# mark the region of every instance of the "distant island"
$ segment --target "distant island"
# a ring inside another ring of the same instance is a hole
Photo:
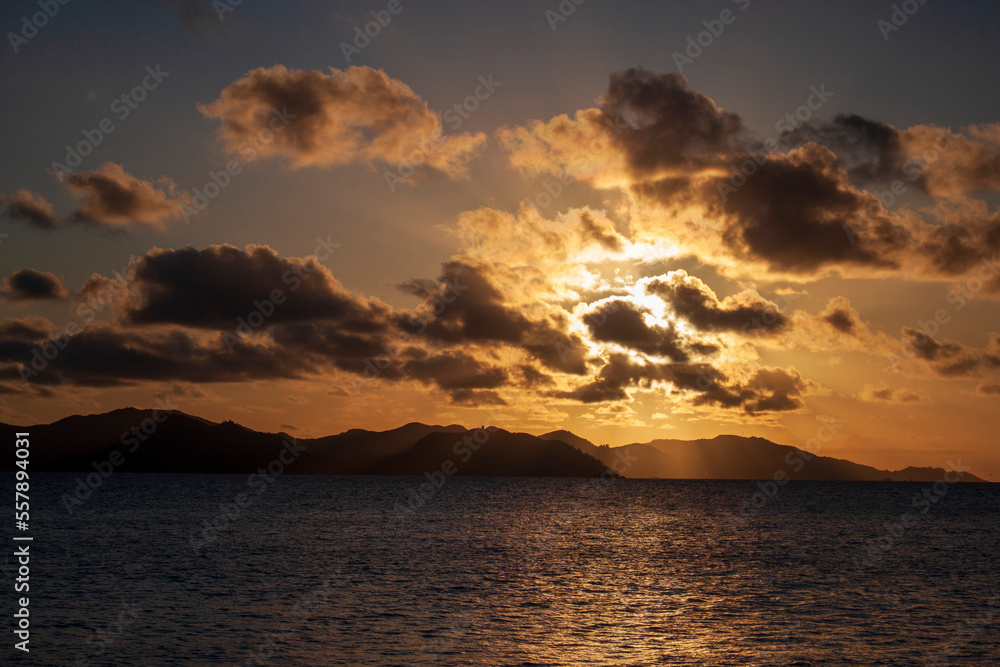
[[[32,466],[34,470],[88,472],[252,473],[280,462],[283,473],[350,475],[589,477],[608,476],[638,478],[762,480],[788,476],[791,480],[838,481],[898,481],[931,482],[955,476],[941,467],[912,467],[891,471],[824,456],[761,438],[726,435],[697,440],[658,440],[615,447],[599,446],[564,429],[539,436],[508,431],[492,426],[477,429],[413,423],[382,432],[354,429],[321,438],[295,438],[285,433],[260,433],[231,421],[218,423],[179,412],[125,408],[102,414],[68,417],[49,424],[27,426],[1,425],[11,431],[30,431],[32,438]],[[964,482],[986,481],[965,471],[958,480]],[[13,458],[2,465],[10,470]]]

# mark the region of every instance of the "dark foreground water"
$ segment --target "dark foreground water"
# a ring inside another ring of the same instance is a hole
[[[1000,485],[797,483],[755,497],[756,483],[631,480],[451,479],[426,502],[401,518],[394,508],[422,483],[418,478],[278,477],[267,483],[234,475],[130,475],[116,472],[70,514],[62,494],[72,494],[77,474],[32,475],[31,654],[3,650],[5,664],[58,665],[841,665],[1000,664]],[[10,573],[4,576],[4,634],[12,645]]]

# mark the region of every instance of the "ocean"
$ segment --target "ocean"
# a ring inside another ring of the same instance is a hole
[[[606,480],[514,478],[449,478],[440,486],[423,478],[205,475],[114,473],[88,494],[74,491],[83,474],[32,474],[31,652],[15,655],[10,665],[927,665],[1000,664],[1000,484],[794,482],[781,487],[742,481]],[[6,595],[5,618],[12,619],[12,595]],[[8,555],[1,563],[9,574],[15,560]]]

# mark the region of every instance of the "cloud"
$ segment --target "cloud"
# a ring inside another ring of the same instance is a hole
[[[510,404],[500,396],[497,392],[489,390],[480,390],[458,389],[450,392],[451,402],[456,405],[460,405],[468,407],[491,406],[505,406]]]
[[[632,244],[670,242],[670,256],[694,255],[731,277],[760,276],[808,281],[832,273],[856,277],[898,275],[912,279],[941,281],[959,275],[972,275],[982,255],[1000,249],[1000,229],[993,211],[966,215],[942,210],[942,200],[934,210],[914,210],[900,194],[909,189],[948,199],[952,208],[986,208],[984,203],[962,198],[967,194],[1000,188],[1000,124],[970,126],[958,133],[925,124],[903,130],[856,114],[841,114],[828,121],[812,121],[780,137],[763,139],[747,130],[739,115],[719,108],[710,98],[689,88],[683,76],[634,69],[612,74],[607,90],[594,107],[496,132],[511,165],[531,174],[551,173],[620,192],[617,208],[628,217]],[[1000,278],[981,294],[1000,295]],[[884,198],[891,179],[892,199]]]
[[[881,182],[902,176],[903,168],[908,156],[903,144],[902,133],[892,126],[854,114],[838,114],[830,121],[813,121],[805,123],[795,130],[782,137],[782,143],[792,146],[801,146],[812,142],[833,150],[847,170],[852,180],[860,183]]]
[[[221,121],[220,135],[228,151],[244,158],[275,157],[285,158],[293,168],[379,162],[392,165],[414,161],[414,155],[423,154],[419,162],[453,177],[465,176],[468,163],[486,140],[482,133],[444,136],[440,119],[417,94],[405,84],[369,67],[331,68],[329,72],[296,70],[277,65],[253,70],[224,89],[217,101],[197,107],[204,116]]]
[[[52,325],[50,321],[41,317],[32,316],[23,318],[9,318],[0,320],[0,339],[7,340],[16,340],[33,341],[42,339],[51,331]]]
[[[632,181],[693,174],[703,170],[718,169],[725,155],[738,149],[746,131],[739,116],[721,110],[710,98],[689,88],[685,77],[680,74],[656,74],[640,68],[611,74],[607,91],[598,101],[599,108],[578,111],[574,118],[562,114],[547,122],[535,121],[523,127],[500,129],[497,134],[501,144],[508,151],[511,164],[530,173],[551,172],[557,167],[565,168],[572,177],[603,187],[625,186]]]
[[[61,180],[68,191],[81,200],[68,218],[57,217],[51,204],[40,195],[21,188],[13,197],[0,197],[0,202],[5,204],[6,213],[11,219],[24,221],[40,229],[51,230],[62,228],[66,222],[80,223],[107,229],[124,230],[137,225],[163,230],[165,222],[182,216],[182,206],[190,201],[189,195],[178,190],[173,181],[165,176],[157,180],[158,186],[130,175],[119,164],[108,162],[95,171],[65,174]]]
[[[174,9],[182,25],[186,28],[191,29],[200,28],[204,26],[217,24],[226,16],[211,7],[215,6],[202,0],[155,0],[157,5]],[[230,11],[228,2],[224,6]]]
[[[795,410],[803,406],[800,395],[810,384],[793,368],[785,370],[778,368],[758,368],[743,380],[728,378],[722,371],[707,364],[673,363],[639,363],[622,354],[612,354],[595,379],[572,390],[556,392],[556,396],[586,403],[621,401],[629,398],[628,390],[633,387],[653,387],[659,384],[671,385],[683,394],[691,394],[694,406],[714,406],[726,409],[738,409],[750,415]]]
[[[861,400],[868,402],[903,403],[924,403],[929,402],[925,396],[907,389],[895,387],[890,387],[884,384],[880,386],[865,385],[860,395]]]
[[[551,276],[551,271],[562,269],[568,261],[580,258],[597,260],[622,252],[628,243],[626,237],[619,233],[614,222],[603,212],[586,207],[569,209],[552,219],[545,218],[535,206],[521,206],[516,213],[512,213],[484,207],[461,214],[456,225],[446,228],[462,242],[464,252],[482,262],[487,261],[502,264],[514,262],[524,266],[541,266],[552,279],[560,279],[560,275]]]
[[[850,335],[856,335],[864,326],[861,322],[859,312],[850,306],[849,300],[844,297],[835,297],[829,301],[825,309],[819,314],[819,318],[839,333]]]
[[[60,301],[68,299],[69,294],[62,279],[51,273],[45,273],[29,269],[23,269],[12,274],[5,279],[4,284],[3,295],[10,301],[29,301],[52,300]]]
[[[1000,189],[1000,123],[969,126],[960,133],[930,125],[912,127],[902,133],[901,140],[911,160],[912,173],[919,174],[918,183],[923,190],[934,196],[955,196]]]
[[[874,195],[851,187],[846,173],[830,150],[815,144],[809,144],[788,154],[770,157],[743,186],[717,199],[720,184],[726,184],[726,178],[706,183],[701,190],[710,210],[723,224],[722,244],[734,257],[753,263],[764,262],[772,271],[791,273],[814,273],[827,265],[851,265],[890,269],[899,267],[899,255],[909,242],[907,231],[883,215],[871,215],[873,205],[880,206]]]
[[[624,299],[610,299],[600,303],[584,317],[592,338],[596,341],[604,343],[613,343],[654,356],[665,357],[676,362],[688,361],[690,357],[681,336],[673,325],[660,326],[647,323],[647,315],[651,316],[651,311]]]
[[[777,305],[763,298],[753,289],[720,299],[704,282],[682,270],[678,270],[665,275],[643,281],[646,293],[661,297],[671,306],[675,313],[703,331],[726,331],[746,334],[751,333],[774,334],[785,328],[789,322],[786,316],[779,312]]]
[[[41,196],[24,189],[20,189],[11,197],[0,197],[0,202],[5,204],[6,213],[11,219],[23,221],[42,229],[51,230],[57,228],[60,224],[59,220],[55,217],[52,205]]]
[[[82,222],[110,228],[121,228],[133,225],[141,225],[163,230],[165,220],[181,217],[181,206],[189,201],[187,195],[178,192],[174,183],[166,177],[159,179],[160,187],[130,175],[118,164],[109,162],[92,172],[67,174],[65,178],[66,187],[76,196],[82,199],[74,211],[74,217]]]
[[[77,302],[92,310],[97,311],[115,303],[117,299],[127,294],[128,286],[126,278],[119,274],[113,279],[94,272],[84,283],[81,287],[72,297]]]
[[[855,182],[872,183],[900,180],[904,184],[914,181],[922,191],[936,197],[964,195],[1000,189],[1000,123],[973,125],[958,132],[932,125],[919,125],[904,129],[852,114],[841,114],[828,121],[811,121],[782,137],[782,143],[794,146],[816,143],[835,151]]]
[[[549,308],[540,309],[547,315],[531,319],[510,303],[508,296],[493,283],[498,269],[491,266],[474,266],[457,259],[443,264],[442,273],[437,281],[408,281],[400,285],[400,289],[425,299],[412,313],[402,314],[396,319],[400,328],[438,344],[447,345],[475,344],[482,345],[506,344],[521,348],[550,369],[577,374],[586,372],[585,347],[579,336],[565,331],[567,319],[553,314]]]
[[[420,320],[416,326],[425,330],[427,335],[438,340],[455,343],[462,341],[502,341],[514,344],[524,339],[532,324],[526,317],[506,305],[502,294],[492,283],[483,269],[458,261],[453,261],[445,264],[435,289],[425,294],[425,302],[419,310]],[[413,289],[408,283],[403,289]]]
[[[988,396],[996,396],[1000,395],[1000,382],[983,382],[977,388],[977,393]]]
[[[488,365],[461,351],[448,351],[422,358],[409,360],[404,364],[404,369],[409,376],[420,380],[431,381],[443,389],[492,389],[502,386],[507,378],[507,372],[500,368]]]
[[[31,385],[54,386],[62,385],[95,387],[129,385],[144,381],[218,382],[301,377],[312,371],[306,359],[261,345],[239,343],[229,352],[221,339],[202,340],[187,332],[175,330],[138,331],[125,329],[118,325],[93,322],[83,330],[71,336],[54,328],[48,331],[45,338],[36,338],[37,332],[9,330],[0,341],[0,379],[26,379]]]
[[[676,73],[656,74],[640,68],[633,68],[611,75],[607,92],[600,98],[599,105],[605,126],[611,128],[616,144],[622,149],[633,172],[647,177],[703,169],[717,165],[721,156],[738,149],[747,133],[739,116],[721,109],[708,97],[689,88],[685,76]]]
[[[352,320],[364,328],[384,316],[388,309],[376,300],[363,299],[349,293],[316,258],[281,258],[270,247],[250,245],[243,249],[228,245],[217,245],[198,250],[191,247],[175,250],[152,250],[136,260],[130,270],[128,302],[125,306],[125,317],[135,324],[175,324],[197,328],[233,330],[254,313],[253,320],[260,318],[260,329],[282,323],[322,320],[336,320],[349,327]]]
[[[222,245],[204,249],[152,250],[133,261],[126,280],[115,281],[96,275],[87,280],[77,299],[113,299],[118,318],[110,324],[89,320],[75,336],[60,332],[45,320],[0,322],[0,379],[14,379],[25,373],[38,386],[106,386],[153,382],[232,382],[255,379],[301,379],[343,372],[369,380],[414,381],[446,391],[456,404],[503,404],[498,389],[517,383],[506,370],[467,346],[471,342],[540,344],[540,337],[560,334],[545,324],[513,319],[519,333],[496,340],[471,321],[480,315],[510,317],[487,282],[457,266],[450,274],[458,280],[452,285],[468,285],[475,299],[455,309],[470,319],[472,329],[461,328],[455,342],[417,332],[413,312],[395,311],[378,300],[350,294],[315,258],[281,258],[267,246],[249,246],[245,249]],[[516,375],[527,383],[546,383],[546,375],[529,366]],[[58,345],[58,354],[45,350]]]
[[[1000,370],[1000,333],[992,332],[985,347],[975,347],[945,339],[938,340],[923,330],[905,326],[901,331],[902,335],[902,358],[894,355],[890,358],[897,364],[912,359],[920,361],[939,375],[946,377],[973,377],[993,373]]]

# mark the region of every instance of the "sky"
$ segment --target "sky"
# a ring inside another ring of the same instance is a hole
[[[985,478],[1000,474],[996,412],[1000,404],[1000,60],[996,3],[632,2],[265,2],[260,1],[18,2],[0,8],[6,41],[0,58],[4,159],[0,164],[0,421],[26,425],[125,407],[167,406],[207,418],[310,438],[359,427],[381,430],[409,422],[483,424],[536,433],[566,428],[599,444],[753,434],[883,468],[962,465]]]

